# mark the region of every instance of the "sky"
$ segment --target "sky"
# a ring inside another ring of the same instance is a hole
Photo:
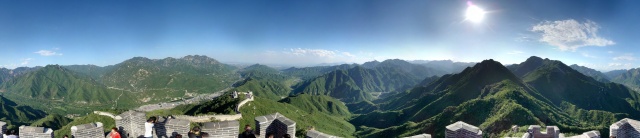
[[[392,59],[419,60],[451,60],[465,62],[477,62],[487,59],[494,59],[504,64],[523,63],[530,55],[562,61],[566,64],[576,64],[604,71],[635,68],[639,67],[638,59],[639,55],[640,17],[640,1],[632,0],[481,0],[328,0],[234,0],[180,1],[148,0],[78,1],[2,0],[0,4],[0,67],[11,68],[26,66],[43,66],[49,64],[72,65],[77,64],[112,65],[137,56],[159,59],[170,57],[178,58],[188,55],[205,55],[226,63],[252,63],[307,66],[328,63],[362,63],[366,61]],[[470,20],[464,13],[472,5],[484,10],[482,21]]]

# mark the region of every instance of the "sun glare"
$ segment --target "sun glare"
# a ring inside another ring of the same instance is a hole
[[[485,11],[481,8],[475,5],[471,4],[470,3],[467,9],[465,14],[466,20],[476,23],[480,23],[483,19],[485,15],[486,11]]]

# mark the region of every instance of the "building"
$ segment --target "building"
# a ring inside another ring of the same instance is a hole
[[[530,125],[528,129],[529,134],[522,137],[525,138],[529,138],[532,136],[535,138],[560,138],[560,133],[561,135],[559,128],[556,126],[547,126],[546,128],[546,132],[542,132],[540,131],[541,127],[538,125]]]
[[[19,129],[19,137],[22,138],[53,138],[54,136],[53,130],[48,128],[40,127],[24,126],[20,126]]]
[[[114,117],[116,125],[116,126],[120,132],[121,136],[124,138],[124,137],[129,138],[136,138],[144,135],[144,124],[146,121],[146,115],[144,112],[132,111],[128,111]]]
[[[297,123],[287,118],[279,113],[275,113],[275,114],[268,115],[255,117],[257,135],[261,135],[264,136],[268,133],[272,133],[277,137],[282,137],[285,135],[283,134],[288,134],[292,136],[295,136],[296,124]]]
[[[419,134],[421,135],[416,135],[408,137],[403,137],[406,138],[431,138],[431,135],[429,134]]]
[[[73,126],[69,129],[71,129],[72,136],[76,138],[93,138],[104,137],[103,126],[104,125],[100,122],[95,122],[97,123],[92,123],[79,125]]]
[[[339,138],[341,137],[326,134],[315,130],[308,130],[306,133],[306,138]]]
[[[217,138],[237,138],[239,134],[239,129],[240,125],[238,121],[233,120],[233,121],[212,122],[203,123],[201,129],[201,133],[206,133],[210,136],[208,137]]]
[[[466,123],[461,121],[459,121],[450,125],[446,126],[446,130],[445,137],[448,138],[482,138],[482,131],[477,127]]]
[[[635,138],[640,137],[640,122],[636,120],[625,118],[615,123],[610,126],[610,137],[623,138]]]

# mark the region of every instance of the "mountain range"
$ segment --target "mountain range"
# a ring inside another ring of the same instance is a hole
[[[640,118],[640,95],[637,91],[640,78],[639,69],[613,71],[604,73],[578,65],[569,66],[559,61],[532,56],[522,63],[506,66],[494,60],[487,60],[477,63],[465,63],[446,61],[407,61],[395,59],[354,64],[278,69],[259,64],[239,68],[219,62],[209,57],[196,55],[179,58],[152,59],[135,57],[118,64],[103,67],[92,65],[50,65],[43,67],[8,69],[0,69],[0,90],[3,94],[1,120],[17,124],[53,127],[64,129],[73,124],[106,119],[92,115],[77,115],[95,110],[112,110],[123,111],[140,105],[171,101],[224,90],[225,95],[210,101],[179,106],[173,109],[149,112],[156,115],[184,114],[188,115],[211,114],[233,114],[235,105],[240,100],[227,97],[231,91],[252,92],[257,98],[240,109],[243,114],[242,124],[253,124],[252,117],[279,112],[299,123],[298,134],[303,134],[306,128],[313,127],[322,132],[343,137],[389,137],[408,136],[425,133],[438,137],[444,137],[444,127],[459,120],[480,127],[487,137],[497,137],[510,136],[507,132],[512,125],[556,125],[565,133],[579,133],[598,129],[603,135],[607,135],[607,126],[623,118]],[[73,120],[57,114],[83,116]],[[68,132],[60,129],[56,134]]]

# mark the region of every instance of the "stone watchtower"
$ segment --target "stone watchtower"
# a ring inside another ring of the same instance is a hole
[[[456,123],[446,126],[446,132],[445,134],[446,138],[482,138],[482,131],[477,127],[466,123],[461,121],[456,122]]]
[[[266,136],[267,133],[273,133],[275,137],[282,137],[285,135],[283,134],[288,134],[292,136],[296,136],[295,135],[296,122],[293,121],[278,113],[273,114],[269,115],[255,117],[257,135]]]
[[[187,136],[189,131],[190,126],[190,122],[189,120],[177,119],[170,117],[160,117],[157,122],[154,126],[155,132],[154,138],[162,138],[173,137],[178,134],[183,136]]]
[[[528,129],[529,132],[532,132],[532,136],[535,138],[559,138],[560,136],[560,131],[558,127],[556,126],[547,126],[546,129],[546,133],[544,133],[540,131],[541,127],[538,125],[530,125]]]
[[[20,126],[19,129],[19,134],[20,138],[53,138],[54,136],[53,130],[48,128],[40,127],[24,126]]]
[[[72,136],[76,138],[96,138],[103,137],[104,134],[103,129],[103,125],[101,122],[97,122],[95,123],[84,124],[80,125],[72,126],[71,129]]]
[[[610,126],[610,136],[620,138],[631,138],[640,137],[640,121],[635,120],[627,118],[625,118],[615,123]]]
[[[144,129],[144,124],[146,121],[146,115],[144,112],[132,111],[128,111],[116,116],[115,117],[116,126],[120,132],[121,136],[124,138],[136,138],[144,135],[145,127]]]
[[[238,121],[234,120],[232,121],[212,122],[203,123],[201,128],[201,132],[209,134],[209,137],[214,138],[237,138],[239,134],[239,130],[238,129],[240,126]]]

